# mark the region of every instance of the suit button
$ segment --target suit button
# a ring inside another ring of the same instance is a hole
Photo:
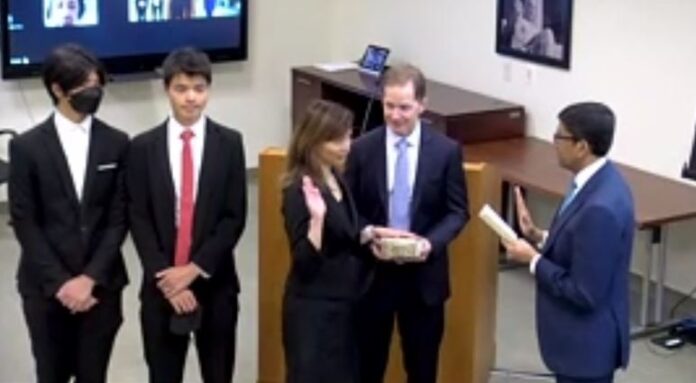
[[[81,226],[80,229],[83,233],[87,232],[88,229],[87,226]]]

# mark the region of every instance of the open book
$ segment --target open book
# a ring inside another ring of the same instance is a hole
[[[498,236],[507,241],[514,241],[518,239],[518,237],[514,230],[498,215],[496,211],[487,204],[485,204],[482,208],[479,213],[479,217],[493,230],[498,234]]]

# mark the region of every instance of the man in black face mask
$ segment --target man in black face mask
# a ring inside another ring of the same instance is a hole
[[[115,336],[122,322],[121,291],[128,281],[120,249],[126,233],[123,163],[128,145],[128,136],[93,117],[101,102],[105,73],[100,63],[88,52],[76,45],[63,45],[54,50],[45,61],[43,81],[55,107],[54,113],[46,120],[12,140],[10,147],[9,201],[12,225],[21,248],[21,253],[17,277],[22,306],[31,341],[38,382],[68,382],[74,377],[76,382],[105,382],[108,363]]]

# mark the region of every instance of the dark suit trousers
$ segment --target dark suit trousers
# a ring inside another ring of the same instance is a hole
[[[232,383],[235,357],[236,329],[238,310],[237,294],[227,290],[215,290],[205,297],[196,296],[203,312],[200,327],[195,333],[195,340],[203,383]],[[142,293],[141,324],[145,355],[149,370],[149,383],[173,383],[182,382],[185,364],[190,338],[189,336],[173,334],[170,330],[170,321],[174,312],[170,304],[155,287],[145,287]]]
[[[556,382],[559,383],[613,383],[614,379],[614,373],[606,377],[600,378],[592,378],[588,379],[584,378],[575,378],[560,376],[560,375],[556,377]]]
[[[115,337],[122,321],[121,293],[101,293],[95,290],[95,296],[100,302],[86,313],[72,314],[57,299],[40,296],[22,296],[23,311],[30,335],[32,352],[36,362],[37,383],[67,383],[75,376],[75,383],[97,383],[106,381],[107,369]]]
[[[438,355],[444,327],[444,304],[426,305],[421,302],[415,289],[415,281],[409,270],[410,266],[391,266],[387,273],[378,272],[369,292],[359,304],[358,313],[358,322],[361,383],[382,383],[384,377],[395,319],[398,324],[403,356],[403,361],[407,374],[407,383],[436,383],[437,377]]]

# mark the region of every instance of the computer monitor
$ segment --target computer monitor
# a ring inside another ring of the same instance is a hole
[[[84,46],[102,61],[110,74],[121,74],[139,72],[153,72],[171,50],[185,46],[192,46],[206,52],[213,62],[247,59],[247,0],[24,0],[0,0],[0,32],[2,44],[2,78],[22,78],[40,75],[43,60],[58,45],[70,42]]]

